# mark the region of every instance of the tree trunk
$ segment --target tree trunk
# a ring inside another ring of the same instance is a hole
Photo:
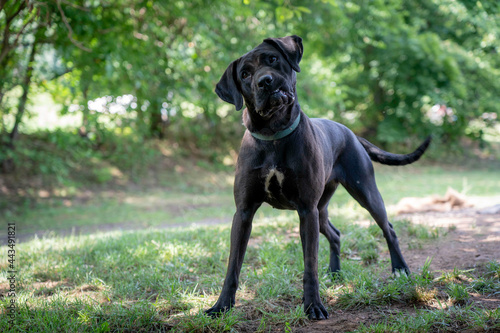
[[[81,125],[78,130],[79,135],[83,138],[87,138],[88,140],[88,133],[90,132],[89,123],[89,119],[88,98],[88,91],[89,87],[85,86],[82,90],[82,94],[84,102],[84,107],[82,111],[82,121]]]
[[[9,134],[8,139],[4,148],[2,149],[9,150],[15,150],[15,142],[18,136],[19,132],[19,126],[22,122],[22,118],[25,112],[27,99],[28,99],[29,89],[32,77],[33,71],[33,64],[36,53],[36,38],[31,47],[27,68],[24,79],[21,86],[23,92],[20,98],[17,112],[15,118],[15,122],[12,130]],[[12,158],[6,157],[1,161],[3,171],[6,173],[12,172],[14,168],[14,163]]]
[[[159,102],[155,99],[154,99],[149,106],[149,108],[148,112],[150,116],[150,124],[149,132],[150,130],[150,135],[157,138],[162,139],[164,138],[163,123],[161,112],[161,106]]]
[[[33,65],[34,59],[36,52],[36,39],[32,45],[29,59],[25,77],[22,84],[23,93],[21,97],[19,102],[18,111],[15,118],[15,123],[13,128],[9,136],[11,145],[14,146],[14,142],[17,138],[18,134],[18,128],[22,120],[24,113],[29,91],[29,87],[30,85],[33,72]]]

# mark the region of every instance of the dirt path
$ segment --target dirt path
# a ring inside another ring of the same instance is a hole
[[[421,267],[428,256],[433,258],[431,266],[431,270],[450,270],[455,267],[462,268],[473,268],[478,265],[494,260],[500,261],[500,214],[478,214],[474,211],[464,211],[466,212],[448,213],[438,213],[420,214],[407,217],[414,223],[429,225],[444,228],[449,233],[441,239],[436,240],[434,244],[428,244],[421,249],[412,251],[406,257],[410,267]]]

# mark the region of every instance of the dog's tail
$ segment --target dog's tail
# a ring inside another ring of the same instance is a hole
[[[372,161],[388,165],[405,165],[410,164],[416,161],[421,157],[428,147],[432,139],[430,135],[414,152],[407,154],[395,154],[387,152],[379,148],[364,138],[358,137],[359,142],[361,143],[369,155]]]

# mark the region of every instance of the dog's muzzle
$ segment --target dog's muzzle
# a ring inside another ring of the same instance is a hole
[[[294,93],[287,88],[279,84],[269,73],[260,77],[257,82],[257,92],[255,97],[256,103],[256,111],[262,116],[270,116],[276,109],[290,104],[294,102],[295,98]]]

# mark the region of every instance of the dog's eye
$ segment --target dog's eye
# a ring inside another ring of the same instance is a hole
[[[278,57],[274,56],[270,56],[269,59],[269,61],[271,64],[276,62],[278,59]]]
[[[244,79],[248,78],[250,75],[247,71],[243,71],[242,73],[241,71],[241,78]]]

